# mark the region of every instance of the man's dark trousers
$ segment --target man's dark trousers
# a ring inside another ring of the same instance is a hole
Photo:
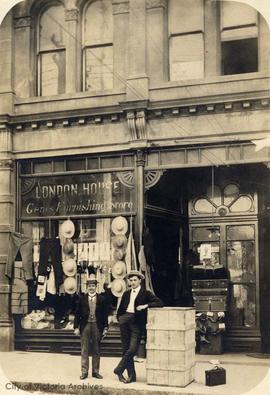
[[[88,322],[85,326],[81,333],[81,368],[82,374],[88,374],[89,366],[89,359],[90,343],[92,346],[92,374],[99,373],[100,361],[100,344],[101,336],[98,328],[96,322]]]
[[[136,374],[134,364],[134,357],[138,349],[142,335],[142,328],[135,323],[135,314],[131,313],[126,313],[119,317],[120,330],[122,346],[122,358],[119,363],[115,370],[122,374],[126,368],[127,369],[129,378],[136,380]]]

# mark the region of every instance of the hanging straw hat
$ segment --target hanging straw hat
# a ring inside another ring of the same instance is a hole
[[[73,276],[75,275],[77,270],[77,266],[76,261],[72,258],[68,258],[70,259],[64,260],[62,265],[63,267],[63,271],[66,276]]]
[[[117,278],[112,281],[110,286],[112,294],[116,297],[121,297],[124,292],[125,292],[126,288],[126,284],[124,280],[120,278]]]
[[[125,254],[123,250],[119,249],[115,249],[113,253],[113,257],[115,261],[121,261],[123,258]]]
[[[136,270],[132,270],[124,276],[126,277],[124,278],[129,279],[131,277],[136,276],[142,280],[145,278],[143,274],[140,272]]]
[[[75,228],[74,224],[71,220],[67,220],[63,222],[60,228],[60,232],[63,237],[68,238],[72,238],[75,232]]]
[[[73,253],[74,251],[74,244],[72,240],[70,239],[66,239],[66,240],[63,246],[63,252],[65,255],[69,255]]]
[[[74,294],[76,292],[77,288],[77,283],[75,277],[67,277],[64,281],[63,285],[64,289],[65,292],[69,294]]]
[[[127,244],[127,237],[124,235],[119,234],[119,235],[114,236],[112,239],[112,244],[114,248],[126,248]]]
[[[115,262],[112,267],[112,276],[115,278],[122,278],[124,277],[126,273],[126,269],[125,262],[118,260],[120,261]]]
[[[124,235],[125,234],[126,234],[128,229],[128,225],[127,221],[124,217],[120,216],[114,218],[111,225],[112,232],[117,235],[120,234]]]

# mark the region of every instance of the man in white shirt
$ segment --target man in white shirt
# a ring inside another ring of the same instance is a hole
[[[144,278],[143,273],[132,269],[126,276],[132,289],[124,292],[117,313],[118,321],[119,319],[122,347],[122,359],[114,370],[114,373],[118,376],[119,382],[128,383],[136,381],[136,374],[134,364],[134,356],[135,356],[140,343],[141,337],[146,327],[147,317],[147,311],[148,307],[162,307],[163,305],[162,301],[153,294],[153,293],[142,288],[141,282]],[[127,380],[123,375],[123,373],[127,368],[128,376]]]

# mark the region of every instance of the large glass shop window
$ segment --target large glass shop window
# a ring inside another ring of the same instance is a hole
[[[232,291],[230,294],[230,316],[229,325],[236,327],[254,327],[256,324],[256,286],[255,249],[255,232],[254,225],[237,225],[233,226],[227,226],[227,261],[228,269],[232,286]]]

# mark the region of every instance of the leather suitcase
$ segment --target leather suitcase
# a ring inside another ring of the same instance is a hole
[[[206,385],[209,386],[214,386],[219,385],[226,384],[226,371],[224,368],[220,367],[215,367],[214,369],[208,370],[205,371]]]

